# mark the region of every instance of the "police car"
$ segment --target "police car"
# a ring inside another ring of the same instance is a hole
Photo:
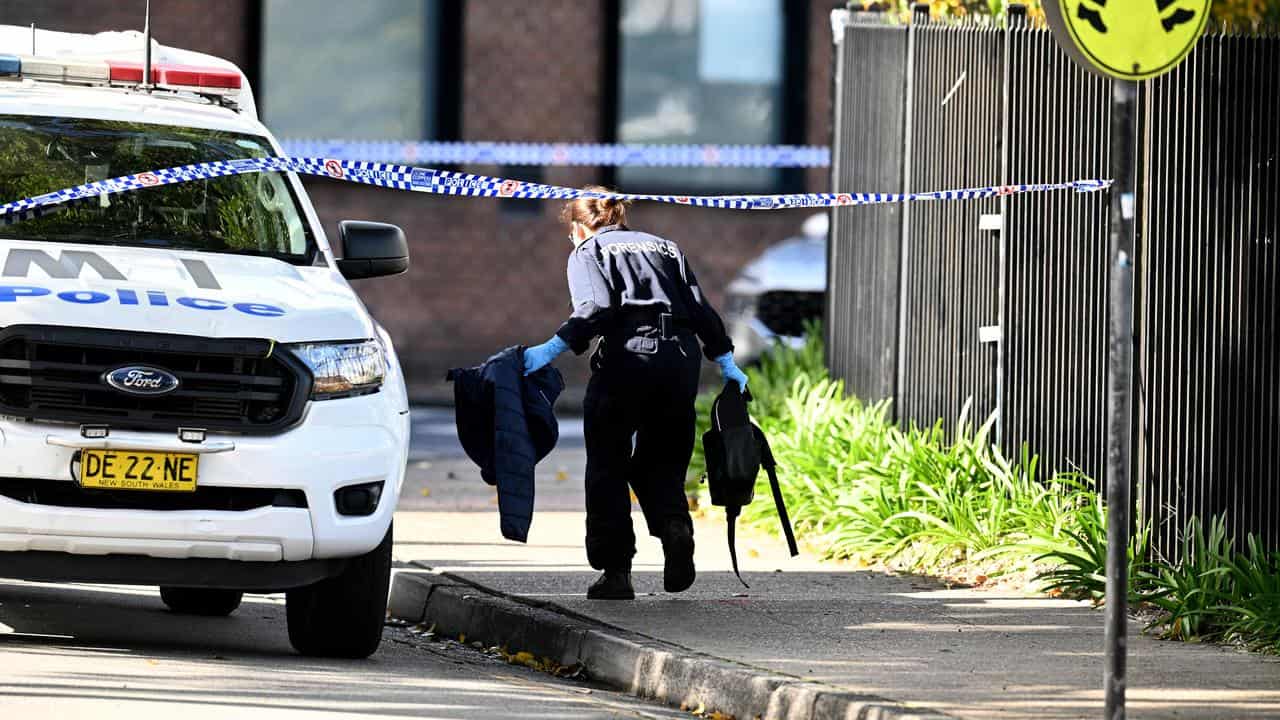
[[[725,318],[727,329],[734,342],[735,356],[745,363],[755,361],[778,342],[794,348],[804,345],[806,330],[811,323],[823,321],[826,293],[827,244],[829,215],[825,212],[812,215],[802,224],[801,233],[772,246],[742,269],[726,289]]]
[[[246,593],[286,591],[289,640],[303,654],[360,657],[374,653],[382,636],[391,560],[391,525],[405,470],[410,425],[405,385],[392,344],[347,281],[403,272],[409,264],[404,236],[395,226],[364,222],[340,223],[343,258],[339,260],[297,176],[259,172],[88,198],[22,215],[0,217],[0,577],[39,581],[75,581],[158,585],[163,602],[176,613],[230,615]],[[252,94],[240,69],[218,58],[153,44],[151,82],[143,83],[143,37],[137,33],[67,34],[0,26],[0,203],[102,179],[200,162],[279,155],[281,147],[257,118]]]

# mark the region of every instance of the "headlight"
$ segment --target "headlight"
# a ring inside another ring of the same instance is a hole
[[[292,345],[291,350],[312,372],[314,379],[311,399],[320,400],[361,395],[376,392],[383,383],[387,364],[382,344],[374,339],[360,342],[340,343],[312,343]]]

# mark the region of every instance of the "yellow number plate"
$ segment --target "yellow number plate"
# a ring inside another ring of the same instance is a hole
[[[80,483],[83,487],[105,489],[192,492],[196,490],[199,455],[194,454],[106,450],[82,450],[80,464]]]

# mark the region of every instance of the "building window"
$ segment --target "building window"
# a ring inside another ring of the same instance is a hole
[[[624,143],[663,144],[781,144],[790,141],[789,107],[798,88],[788,88],[788,55],[804,53],[803,38],[797,42],[784,0],[621,0],[618,15],[617,141]],[[760,192],[778,189],[784,174],[772,168],[666,168],[620,167],[615,179],[622,188]],[[803,76],[792,85],[803,85]]]
[[[448,134],[440,112],[442,47],[454,33],[442,31],[448,4],[439,0],[379,0],[375,2],[352,2],[348,0],[263,0],[262,13],[260,101],[264,123],[280,138],[399,140],[437,139]]]

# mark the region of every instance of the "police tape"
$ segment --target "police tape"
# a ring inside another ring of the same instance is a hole
[[[1111,186],[1111,180],[1078,180],[1058,183],[1007,185],[913,193],[802,193],[794,194],[697,196],[600,192],[457,172],[384,163],[318,158],[273,157],[215,161],[133,174],[88,183],[0,205],[0,217],[30,213],[75,200],[227,176],[265,172],[292,172],[394,189],[443,195],[548,200],[569,200],[579,198],[605,198],[678,204],[699,207],[747,210],[771,210],[793,208],[825,208],[914,201],[978,199],[1056,190],[1097,191]]]
[[[679,167],[763,168],[824,168],[830,166],[830,148],[825,146],[747,145],[542,143],[403,141],[325,140],[290,138],[281,141],[286,154],[293,157],[314,157],[412,164],[486,164],[510,166]]]

